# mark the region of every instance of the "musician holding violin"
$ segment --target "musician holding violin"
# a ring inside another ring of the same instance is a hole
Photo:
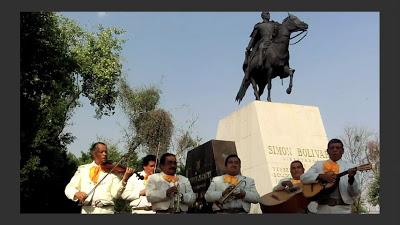
[[[341,159],[344,152],[344,149],[342,141],[338,139],[333,139],[328,142],[327,151],[330,159],[323,161],[318,161],[305,173],[300,178],[303,184],[303,191],[304,195],[309,194],[305,191],[307,186],[323,183],[325,187],[331,186],[328,184],[333,184],[331,189],[326,188],[314,197],[318,204],[316,213],[323,214],[344,214],[351,213],[351,206],[356,198],[361,194],[359,173],[358,175],[357,172],[358,168],[347,162]],[[317,189],[316,185],[315,188],[310,188],[310,190]]]
[[[108,152],[106,143],[97,142],[92,145],[90,150],[93,161],[92,163],[79,166],[77,170],[65,189],[65,193],[68,198],[82,205],[81,214],[114,214],[114,199],[119,198],[125,187],[128,179],[134,172],[132,168],[128,168],[115,164],[110,163],[107,159],[107,154]],[[118,178],[122,175],[122,179]]]
[[[256,189],[254,179],[244,176],[240,175],[241,162],[238,156],[234,154],[228,156],[225,160],[225,165],[226,169],[224,175],[215,177],[213,178],[207,191],[205,194],[206,201],[214,203],[212,208],[215,213],[249,213],[250,209],[251,203],[256,204],[258,203],[260,197]]]
[[[130,205],[132,208],[132,214],[153,214],[155,213],[152,209],[151,203],[147,200],[146,191],[146,187],[148,179],[150,175],[154,174],[155,170],[156,162],[156,155],[147,155],[142,159],[142,163],[143,171],[138,172],[134,175],[129,178],[125,189],[121,196],[124,199],[131,201]]]

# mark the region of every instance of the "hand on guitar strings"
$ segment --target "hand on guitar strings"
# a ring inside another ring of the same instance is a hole
[[[323,174],[318,174],[320,175],[316,178],[319,180],[323,182],[332,183],[336,182],[337,175],[333,173],[327,173]]]
[[[357,168],[351,168],[353,169],[349,169],[348,172],[348,182],[351,186],[353,184],[355,179],[354,177],[357,171]]]
[[[286,188],[286,187],[291,188],[293,187],[293,185],[291,181],[283,181],[282,184],[282,186]]]

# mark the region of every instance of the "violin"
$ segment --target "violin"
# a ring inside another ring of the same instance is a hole
[[[126,167],[118,164],[116,165],[111,161],[107,160],[109,161],[107,161],[100,165],[101,168],[104,172],[109,173],[111,172],[117,175],[120,175],[125,173],[126,171]]]
[[[102,170],[107,173],[109,173],[112,169],[112,173],[116,174],[117,175],[123,175],[126,171],[126,167],[118,164],[116,167],[115,164],[111,161],[109,160],[100,165]],[[138,172],[134,172],[134,173],[140,180],[144,180],[144,176],[143,176]]]

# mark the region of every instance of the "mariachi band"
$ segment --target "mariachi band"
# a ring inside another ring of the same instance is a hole
[[[257,191],[254,179],[240,174],[241,164],[240,158],[234,154],[225,157],[225,174],[213,177],[204,197],[205,201],[212,205],[212,213],[234,213],[245,214],[250,213],[251,204],[259,204],[263,213],[313,213],[340,214],[351,213],[351,206],[353,202],[361,193],[359,173],[356,172],[370,169],[371,165],[363,165],[355,167],[341,158],[344,152],[343,143],[338,139],[331,139],[327,146],[328,160],[317,161],[306,173],[301,161],[295,160],[289,164],[291,177],[280,180],[270,193],[260,197]],[[142,171],[136,172],[132,168],[119,166],[119,162],[114,164],[107,160],[107,144],[97,141],[90,150],[94,162],[79,166],[65,189],[65,196],[81,205],[81,214],[114,214],[114,200],[120,198],[128,200],[133,214],[187,213],[189,209],[195,205],[197,196],[194,192],[188,178],[177,174],[177,164],[176,155],[169,153],[163,154],[158,161],[157,157],[153,155],[147,155],[142,160]],[[156,172],[158,162],[160,171]]]

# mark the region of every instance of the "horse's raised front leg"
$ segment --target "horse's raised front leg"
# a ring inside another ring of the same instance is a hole
[[[271,92],[272,84],[271,79],[272,81],[271,76],[269,76],[268,83],[267,87],[268,91],[267,101],[270,102],[271,102]]]
[[[286,91],[288,95],[289,94],[290,94],[292,90],[293,82],[293,77],[295,70],[296,69],[291,69],[287,66],[285,66],[284,72],[289,75],[290,79],[289,85]]]
[[[253,78],[249,78],[251,79],[251,83],[254,91],[254,93],[256,100],[260,100],[260,96],[257,89],[257,85],[255,79]]]

